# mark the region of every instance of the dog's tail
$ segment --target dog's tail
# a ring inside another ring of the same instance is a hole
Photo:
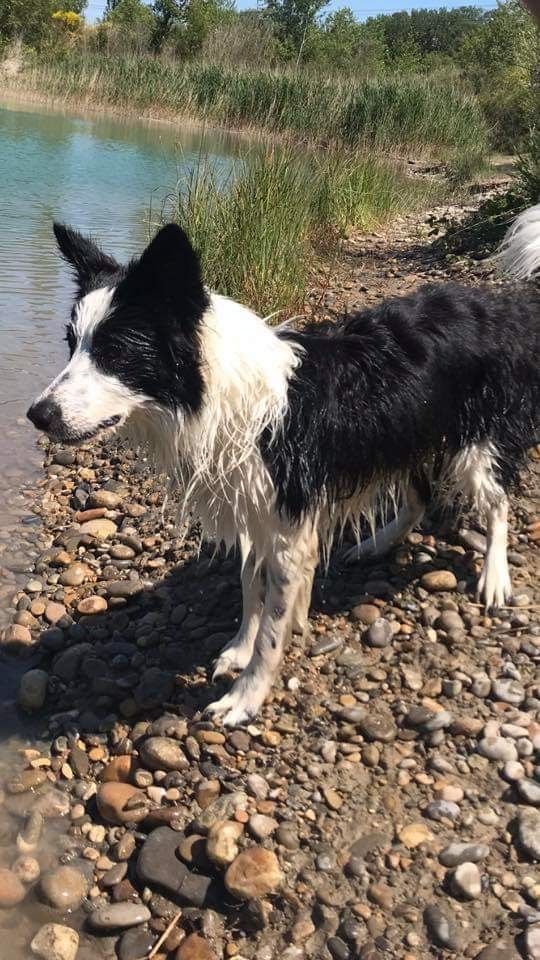
[[[506,274],[516,279],[527,279],[533,276],[540,268],[540,203],[521,213],[516,219],[507,233],[504,239],[498,254],[499,265]]]

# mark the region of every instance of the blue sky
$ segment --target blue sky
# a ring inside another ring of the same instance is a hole
[[[420,0],[410,3],[406,0],[348,0],[330,0],[327,8],[328,11],[339,7],[348,6],[355,12],[360,20],[378,13],[390,13],[402,10],[409,10],[415,8],[435,8],[444,7],[451,8],[475,2],[472,0],[448,0],[448,2],[434,2],[434,0]],[[86,12],[87,19],[92,21],[97,19],[102,15],[106,0],[89,0]],[[236,0],[236,5],[240,9],[256,6],[255,0]],[[485,9],[493,9],[496,5],[496,0],[482,0],[477,5]]]

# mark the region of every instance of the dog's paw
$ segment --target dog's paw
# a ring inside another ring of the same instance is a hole
[[[212,680],[215,681],[222,676],[234,672],[243,670],[247,667],[252,655],[251,645],[247,645],[233,641],[225,647],[214,663],[213,667]]]
[[[265,681],[260,675],[254,675],[245,671],[235,682],[230,691],[217,701],[210,703],[205,712],[219,719],[225,727],[234,727],[247,724],[255,718],[263,704],[270,687],[270,681],[268,677]]]
[[[507,570],[503,569],[492,563],[485,562],[478,581],[477,590],[477,601],[483,603],[486,610],[495,609],[507,605],[512,600],[512,584]]]
[[[220,699],[208,705],[205,712],[218,720],[226,727],[236,727],[248,724],[254,719],[259,709],[250,703],[245,703],[232,691]]]

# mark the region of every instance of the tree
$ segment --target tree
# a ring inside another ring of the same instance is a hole
[[[88,0],[66,0],[63,3],[53,2],[52,7],[54,12],[59,11],[73,13],[75,13],[82,16],[87,6]]]
[[[189,0],[154,0],[153,7],[154,19],[154,26],[151,43],[153,47],[156,51],[161,49],[165,41],[169,36],[174,26],[184,20]]]
[[[407,61],[411,67],[421,68],[421,60],[431,54],[440,54],[455,59],[464,39],[483,26],[484,14],[480,7],[472,6],[462,6],[452,9],[413,9],[410,13],[403,11],[389,15],[381,14],[366,21],[367,28],[377,28],[382,34],[389,64],[399,63],[400,68]]]
[[[153,14],[151,8],[141,0],[109,0],[104,17],[104,21],[127,28],[143,26],[151,27],[153,20]]]
[[[538,122],[538,35],[534,22],[517,2],[507,2],[484,14],[483,27],[465,39],[458,54],[466,76],[472,83],[490,122],[496,128],[498,141],[513,150],[527,134],[529,127]]]
[[[29,45],[39,45],[51,29],[51,19],[53,11],[51,0],[11,0],[0,0],[0,38],[7,39],[19,38]]]
[[[317,16],[327,4],[327,0],[266,0],[266,8],[269,15],[275,23],[280,39],[286,43],[290,43],[297,56],[297,62],[300,61],[309,29],[315,27],[317,20]]]
[[[177,54],[182,57],[197,55],[210,32],[221,26],[229,25],[235,17],[233,0],[188,0],[182,22],[173,26],[169,36]]]

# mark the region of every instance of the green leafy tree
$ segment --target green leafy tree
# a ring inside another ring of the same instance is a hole
[[[114,3],[110,3],[105,13],[104,20],[110,23],[127,28],[143,26],[150,27],[153,23],[153,13],[149,6],[141,0],[114,0]]]
[[[152,35],[152,47],[157,51],[161,49],[164,43],[169,37],[175,26],[185,20],[186,10],[188,6],[189,0],[154,0],[153,6],[154,20],[154,27]]]
[[[189,0],[185,8],[184,15],[182,22],[173,27],[170,38],[176,52],[180,57],[191,57],[199,53],[206,39],[211,32],[222,26],[229,24],[235,19],[234,4],[233,0]]]
[[[366,28],[365,24],[358,21],[350,8],[344,7],[330,13],[321,25],[310,30],[306,43],[304,59],[320,63],[333,71],[358,75],[366,75],[379,72],[384,68],[385,48],[379,31]]]
[[[82,16],[87,6],[88,0],[66,0],[62,3],[53,3],[53,11],[57,11],[60,10],[66,12],[73,12]]]
[[[308,36],[308,32],[315,27],[318,15],[326,5],[327,0],[266,0],[266,10],[274,22],[280,39],[285,43],[290,44],[299,62]]]
[[[21,38],[26,44],[35,45],[41,43],[51,28],[51,20],[53,9],[51,0],[4,0],[0,0],[0,38],[7,40]]]
[[[496,130],[496,138],[503,147],[515,150],[527,135],[529,128],[538,122],[538,70],[539,56],[538,33],[533,21],[519,4],[512,1],[500,4],[496,9],[485,14],[482,28],[465,39],[459,52],[459,58],[465,75],[472,82],[487,115]]]
[[[376,29],[382,37],[386,52],[388,64],[420,70],[424,67],[422,59],[435,54],[455,59],[458,51],[465,38],[483,26],[484,13],[480,7],[472,6],[464,6],[452,9],[417,9],[410,12],[401,11],[388,15],[382,14],[366,20],[367,29]]]

